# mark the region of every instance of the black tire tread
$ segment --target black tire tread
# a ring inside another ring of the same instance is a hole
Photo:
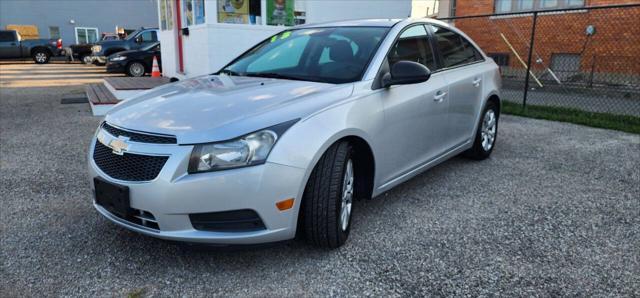
[[[331,248],[336,248],[344,243],[345,238],[339,228],[338,224],[339,218],[338,205],[336,201],[341,199],[341,191],[344,167],[351,148],[348,142],[341,142],[331,146],[320,159],[311,174],[305,189],[303,200],[304,211],[304,228],[307,241],[317,246]]]

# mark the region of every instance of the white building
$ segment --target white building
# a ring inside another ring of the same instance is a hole
[[[411,15],[413,0],[158,0],[159,23],[163,70],[163,76],[182,79],[215,72],[240,54],[267,37],[296,24],[324,22],[351,19],[374,18],[405,18]],[[419,1],[436,2],[431,0],[415,0]]]

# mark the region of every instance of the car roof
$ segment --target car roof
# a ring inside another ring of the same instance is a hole
[[[345,20],[328,22],[311,24],[301,25],[294,27],[297,28],[309,28],[332,27],[353,27],[357,26],[368,27],[391,27],[398,23],[402,21],[402,19],[358,19],[354,20]]]

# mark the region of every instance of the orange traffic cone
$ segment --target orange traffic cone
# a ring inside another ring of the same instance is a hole
[[[153,57],[152,70],[151,77],[161,77],[161,75],[158,64],[156,57],[156,56]]]

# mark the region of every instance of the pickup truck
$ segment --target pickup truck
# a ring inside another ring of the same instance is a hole
[[[87,64],[91,63],[92,61],[91,57],[92,53],[92,49],[95,43],[91,43],[89,44],[75,44],[68,46],[71,48],[74,58],[78,60]],[[99,41],[111,41],[120,39],[118,35],[111,33],[106,33],[108,34],[103,33],[102,39]]]
[[[23,40],[18,32],[14,30],[0,30],[0,59],[19,59],[31,57],[35,63],[42,64],[49,62],[50,57],[60,55],[62,51],[62,39],[37,39]]]
[[[158,41],[158,28],[143,28],[130,34],[124,40],[101,41],[92,47],[92,59],[94,63],[101,64],[105,64],[107,61],[107,57],[118,52],[133,50],[137,50],[155,43]]]

